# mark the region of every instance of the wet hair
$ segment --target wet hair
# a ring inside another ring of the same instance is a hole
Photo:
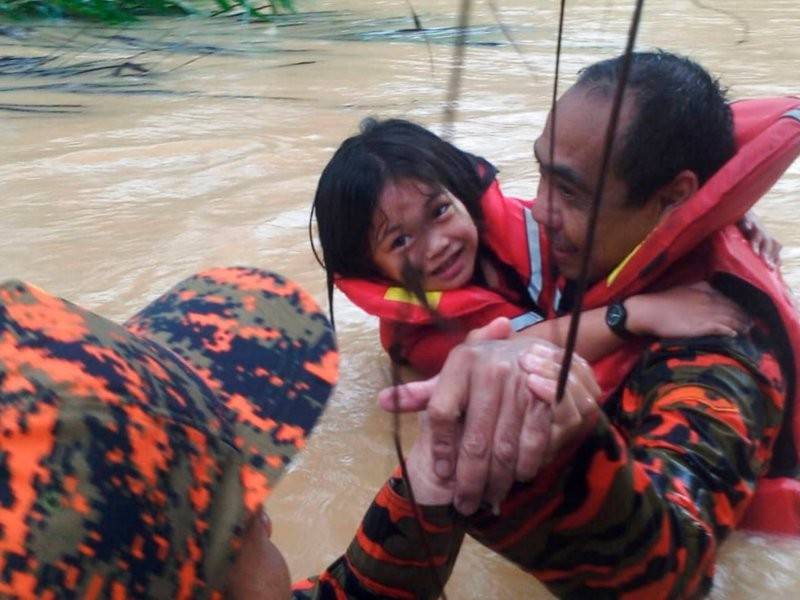
[[[625,95],[633,94],[635,113],[627,129],[618,139],[612,162],[613,171],[628,184],[628,201],[635,205],[644,203],[661,187],[669,183],[680,172],[687,169],[695,172],[701,185],[735,154],[732,112],[726,98],[726,92],[704,68],[688,58],[660,50],[634,53]],[[574,87],[612,98],[621,72],[624,56],[596,63],[582,70]]]
[[[476,158],[458,149],[422,126],[400,119],[379,120],[368,118],[362,122],[359,133],[343,142],[321,174],[312,209],[316,216],[319,239],[322,249],[322,264],[331,279],[333,273],[341,277],[377,278],[381,276],[372,258],[369,236],[374,213],[386,184],[408,179],[417,181],[437,189],[445,188],[464,204],[470,215],[479,227],[482,220],[480,202],[485,186],[485,178],[478,174]]]

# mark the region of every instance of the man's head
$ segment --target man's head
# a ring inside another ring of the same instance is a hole
[[[599,213],[594,249],[589,265],[589,281],[594,282],[613,271],[658,223],[664,211],[688,198],[735,153],[732,115],[723,91],[716,80],[700,66],[687,58],[660,52],[634,53]],[[549,227],[555,261],[566,278],[577,278],[585,241],[589,214],[599,178],[607,128],[615,90],[621,74],[623,57],[597,62],[581,72],[578,80],[559,100],[556,106],[555,147],[550,165],[552,114],[534,148],[541,175],[534,217]]]
[[[183,281],[121,326],[27,284],[12,281],[0,285],[0,549],[0,597],[110,597],[126,590],[134,597],[168,598],[179,597],[284,598],[289,594],[287,566],[269,538],[271,527],[261,515],[266,497],[306,439],[324,407],[337,375],[337,355],[329,322],[305,290],[281,276],[256,269],[211,269]],[[258,595],[241,583],[258,581]]]

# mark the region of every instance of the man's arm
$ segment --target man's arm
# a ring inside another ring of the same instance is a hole
[[[781,421],[785,388],[777,362],[762,334],[730,340],[711,338],[683,344],[655,344],[620,395],[581,443],[544,469],[531,484],[516,484],[497,517],[482,511],[470,519],[467,532],[535,575],[560,596],[633,592],[643,597],[687,597],[709,589],[718,544],[737,523],[752,496],[756,480],[766,470]]]
[[[391,478],[374,499],[345,555],[333,563],[322,575],[293,584],[293,596],[295,600],[399,598],[404,599],[438,598],[442,587],[449,577],[464,536],[463,526],[457,522],[454,511],[448,506],[421,506],[421,521],[417,520],[409,500],[405,482],[399,476]],[[437,568],[431,566],[420,533],[420,523],[424,526],[426,540]]]
[[[421,418],[419,435],[404,459],[419,510],[417,514],[409,501],[409,483],[402,478],[399,467],[373,501],[345,555],[332,564],[320,577],[294,584],[295,599],[350,598],[437,598],[450,575],[464,536],[463,522],[457,519],[452,508],[453,486],[440,480],[434,475],[431,457],[431,433],[427,419],[423,414]]]

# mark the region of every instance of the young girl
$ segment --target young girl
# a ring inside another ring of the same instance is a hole
[[[360,134],[345,140],[321,174],[312,210],[316,216],[331,305],[333,283],[363,310],[380,318],[381,342],[392,358],[427,376],[439,371],[449,351],[471,331],[502,315],[511,318],[515,334],[545,338],[563,346],[570,318],[542,314],[536,303],[544,297],[557,298],[561,291],[549,285],[546,242],[530,215],[530,203],[503,196],[495,179],[496,169],[488,162],[460,150],[422,127],[404,120],[367,120],[362,125]],[[747,326],[746,318],[737,306],[704,283],[626,298],[627,322],[613,333],[606,323],[606,308],[583,312],[576,351],[592,362],[617,348],[622,342],[620,335],[675,337],[721,334],[733,335]]]

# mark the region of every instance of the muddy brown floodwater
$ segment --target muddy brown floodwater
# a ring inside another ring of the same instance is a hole
[[[310,253],[306,230],[309,207],[319,172],[340,141],[367,115],[411,117],[440,131],[452,50],[455,0],[416,2],[429,42],[413,28],[404,0],[298,1],[302,14],[272,25],[244,24],[232,19],[156,19],[123,29],[99,29],[70,23],[0,28],[0,179],[3,183],[0,225],[0,277],[21,277],[113,318],[122,319],[184,276],[211,265],[245,264],[271,268],[300,280],[324,303],[323,275]],[[368,503],[395,464],[390,439],[390,420],[375,407],[375,392],[388,382],[387,363],[377,341],[377,323],[337,296],[337,322],[342,355],[342,377],[331,406],[305,452],[268,502],[278,545],[284,550],[295,579],[318,572],[345,550]],[[508,0],[500,3],[501,13],[525,55],[524,61],[505,39],[486,3],[475,3],[455,131],[457,144],[491,159],[500,169],[506,191],[530,197],[537,183],[530,150],[544,120],[550,93],[557,3]],[[661,47],[691,55],[719,75],[735,97],[798,93],[800,3],[795,0],[715,2],[731,14],[702,9],[688,0],[654,0],[646,3],[639,48]],[[800,542],[735,533],[722,549],[714,597],[721,598],[799,597],[800,591]],[[622,51],[633,2],[588,1],[568,3],[561,87],[565,90],[581,66]],[[478,545],[467,542],[448,588],[451,598],[546,598],[549,594],[532,579]],[[784,274],[794,289],[800,287],[800,214],[792,207],[800,194],[800,164],[796,164],[756,209],[769,229],[784,245]]]

